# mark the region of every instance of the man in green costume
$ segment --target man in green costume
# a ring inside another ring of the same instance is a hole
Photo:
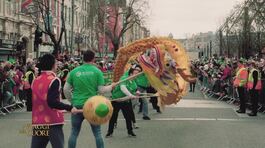
[[[112,101],[112,105],[114,109],[113,112],[112,118],[110,120],[109,125],[108,132],[106,136],[107,138],[112,136],[114,128],[114,126],[117,120],[118,116],[119,110],[122,110],[123,115],[126,121],[126,125],[128,134],[130,137],[134,137],[136,136],[133,131],[132,125],[133,113],[134,115],[132,107],[131,100],[127,100],[125,101]],[[117,99],[122,98],[127,96],[130,98],[137,98],[139,97],[135,96],[137,89],[137,85],[135,81],[136,80],[129,80],[122,83],[116,87],[115,88],[112,92],[112,99]],[[120,80],[124,80],[130,76],[132,76],[137,74],[142,71],[141,70],[141,69],[133,67],[131,67],[129,71],[122,76]]]

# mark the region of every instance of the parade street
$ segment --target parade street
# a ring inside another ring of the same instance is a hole
[[[132,138],[128,137],[124,119],[121,113],[119,118],[118,125],[114,132],[113,137],[109,138],[104,138],[105,142],[105,147],[110,148],[183,148],[263,148],[265,145],[264,136],[265,138],[265,128],[264,123],[265,119],[265,115],[260,113],[257,117],[250,117],[244,114],[240,115],[235,112],[236,106],[230,105],[223,101],[216,101],[215,99],[207,98],[197,89],[194,93],[189,93],[177,104],[166,108],[162,114],[157,113],[149,107],[151,121],[142,120],[142,115],[137,114],[138,108],[135,111],[138,124],[141,128],[134,130],[137,138]],[[31,123],[31,112],[26,112],[23,110],[18,110],[6,116],[0,116],[0,130],[1,128],[0,137],[1,148],[26,148],[30,147],[31,136],[27,136],[25,132],[27,125]],[[81,131],[77,146],[79,148],[91,148],[95,147],[95,142],[89,125],[85,120]],[[64,126],[65,140],[65,147],[67,147],[67,142],[70,132],[70,114],[66,113],[66,125]],[[102,135],[105,137],[107,125],[102,126]],[[49,143],[49,148],[51,147]]]
[[[107,0],[0,0],[0,148],[265,148],[265,0]]]

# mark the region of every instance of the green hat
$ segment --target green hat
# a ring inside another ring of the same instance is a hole
[[[16,62],[16,60],[12,58],[13,59],[9,59],[8,62],[11,64],[15,64]]]
[[[245,59],[241,57],[239,61],[241,63],[246,63],[246,59]]]

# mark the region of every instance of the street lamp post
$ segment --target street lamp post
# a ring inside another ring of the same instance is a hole
[[[210,46],[209,44],[210,52],[210,57],[212,57],[212,41],[210,39]]]
[[[104,34],[103,32],[104,36],[103,50],[102,48],[103,52],[102,58],[103,57],[105,57],[103,56],[108,54],[108,53],[107,49],[108,51],[108,42],[106,38],[106,33],[105,35],[107,21],[108,17],[107,12],[107,8],[109,7],[107,7],[109,3],[109,1],[108,0],[104,0],[104,6],[105,4],[104,9],[104,24],[103,28]]]
[[[74,52],[73,51],[73,44],[74,36],[73,38],[74,28],[74,11],[75,9],[74,0],[72,0],[72,5],[71,3],[72,7],[72,18],[71,31],[71,38],[70,49],[70,53]]]

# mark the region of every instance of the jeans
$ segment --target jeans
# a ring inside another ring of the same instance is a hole
[[[148,116],[148,102],[146,98],[142,98],[143,104],[143,108],[142,112],[143,110],[143,115],[144,117]]]
[[[150,101],[152,104],[153,109],[157,110],[157,112],[160,112],[160,107],[156,104],[158,104],[158,98],[156,97],[152,97],[151,96]],[[154,88],[150,86],[150,87],[147,88],[146,92],[149,93],[155,94],[157,92]]]
[[[240,110],[245,111],[246,109],[246,97],[245,88],[243,87],[239,87],[237,88],[238,90],[240,102]]]
[[[31,148],[46,148],[47,145],[50,140],[50,142],[52,146],[52,148],[64,148],[64,140],[63,125],[52,125],[54,126],[49,126],[48,129],[44,130],[41,130],[35,129],[33,127],[33,131],[34,135],[32,137]],[[45,132],[45,134],[41,135],[36,135],[39,134],[43,131],[45,131]],[[47,130],[49,131],[47,132],[46,132]]]
[[[112,103],[113,109],[114,107],[113,112],[113,114],[109,122],[108,134],[109,133],[111,133],[112,134],[114,129],[114,125],[117,121],[119,111],[122,110],[122,112],[126,122],[126,125],[128,133],[131,133],[132,131],[132,123],[133,117],[132,117],[134,113],[133,112],[132,106],[131,102],[127,101],[121,102],[117,102],[113,101]]]
[[[190,82],[190,92],[194,92],[195,91],[195,87],[196,83],[192,82]]]
[[[204,75],[203,80],[203,86],[207,88],[209,87],[208,77],[205,77]]]
[[[27,101],[26,104],[27,108],[27,111],[32,111],[32,90],[30,89],[26,89],[25,92]]]
[[[142,98],[142,105],[143,103],[142,110],[144,118],[146,116],[148,116],[148,102],[146,98]],[[138,90],[139,91],[142,93],[146,93],[146,89],[139,87]]]
[[[258,109],[258,104],[259,94],[259,90],[252,89],[249,91],[251,99],[252,111],[253,113],[257,113]]]
[[[68,148],[76,148],[76,144],[77,138],[80,132],[82,123],[84,119],[84,117],[82,113],[77,113],[79,114],[72,114],[71,117],[71,121],[72,127],[71,134],[69,138],[68,144]],[[101,129],[100,125],[94,125],[90,124],[92,131],[96,141],[96,148],[104,148],[104,142],[101,133]]]

